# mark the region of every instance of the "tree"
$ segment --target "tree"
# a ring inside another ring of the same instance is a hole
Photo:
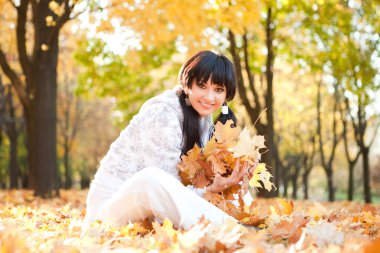
[[[376,115],[368,113],[368,109],[371,108],[374,98],[373,94],[379,90],[380,86],[378,71],[376,60],[379,60],[380,54],[379,38],[380,30],[379,24],[380,20],[378,13],[380,8],[377,4],[365,1],[361,3],[337,3],[334,8],[323,6],[320,11],[325,17],[324,27],[320,26],[317,30],[316,34],[325,45],[328,53],[326,54],[327,58],[329,73],[335,80],[339,94],[340,100],[344,104],[346,115],[342,118],[344,130],[349,119],[354,130],[355,142],[362,157],[364,198],[366,202],[371,202],[369,152],[376,134],[377,129],[372,137],[367,134],[368,125]],[[346,156],[351,177],[353,168],[360,153],[358,153],[351,159],[346,151]],[[333,19],[330,18],[332,13],[334,13]],[[374,34],[378,36],[371,36]]]
[[[333,97],[338,100],[334,110],[342,106],[346,108],[346,112],[352,115],[345,115],[345,123],[341,117],[338,123],[342,123],[343,132],[346,124],[351,120],[352,127],[355,131],[356,141],[361,154],[368,156],[368,145],[370,137],[365,134],[366,126],[370,119],[366,112],[373,101],[370,95],[378,90],[378,85],[377,71],[375,71],[376,60],[379,56],[378,38],[379,30],[379,5],[369,1],[340,1],[336,0],[321,4],[317,2],[310,4],[302,2],[297,6],[300,15],[304,15],[300,32],[303,37],[300,41],[300,45],[303,49],[300,56],[311,69],[318,72],[324,80],[324,86],[328,89],[334,90]],[[369,170],[368,157],[363,157],[364,183],[366,201],[370,201]],[[355,158],[347,158],[350,172],[351,161],[355,160]],[[325,159],[324,165],[329,165],[329,159]],[[342,103],[347,104],[348,100],[349,106],[339,104]],[[327,169],[326,174],[331,170]]]
[[[341,135],[338,131],[338,124],[339,122],[337,116],[338,109],[338,105],[339,101],[336,95],[337,93],[337,87],[336,83],[334,93],[335,98],[333,102],[333,108],[331,112],[333,117],[332,122],[332,130],[331,142],[328,140],[331,138],[325,138],[323,134],[322,127],[321,97],[321,93],[322,79],[318,83],[318,90],[316,103],[317,115],[317,129],[319,148],[319,152],[321,159],[321,164],[326,174],[327,179],[328,191],[328,197],[329,201],[335,201],[335,191],[333,179],[333,163],[335,156],[338,143],[341,139]],[[331,143],[330,153],[328,157],[324,146],[328,146],[327,141]]]
[[[354,169],[359,159],[360,155],[360,150],[357,150],[353,156],[353,158],[351,158],[351,154],[349,146],[350,141],[349,134],[353,131],[349,131],[349,127],[348,120],[349,116],[348,109],[350,108],[342,108],[343,104],[339,109],[340,109],[341,115],[341,119],[343,126],[343,131],[342,136],[343,134],[344,148],[345,155],[348,163],[349,176],[348,177],[348,188],[347,199],[351,201],[353,200],[354,190]],[[347,101],[346,104],[350,104]]]
[[[29,185],[38,196],[50,197],[59,193],[58,187],[56,137],[56,111],[57,89],[57,63],[59,48],[59,36],[61,28],[71,19],[75,18],[73,10],[79,1],[60,0],[56,1],[44,0],[39,1],[31,0],[23,0],[19,1],[6,1],[5,5],[12,9],[15,18],[10,22],[16,27],[15,32],[17,40],[17,50],[18,58],[22,71],[22,76],[18,74],[14,67],[10,65],[3,42],[0,46],[0,66],[11,82],[23,106],[26,123],[29,173]]]
[[[2,128],[6,134],[9,140],[10,145],[9,150],[9,161],[8,165],[9,181],[9,185],[10,189],[19,187],[18,181],[20,177],[20,168],[18,162],[18,139],[19,131],[20,127],[17,127],[16,124],[17,119],[15,111],[16,110],[14,105],[12,88],[10,85],[4,86],[2,82],[1,75],[0,78],[0,128]]]

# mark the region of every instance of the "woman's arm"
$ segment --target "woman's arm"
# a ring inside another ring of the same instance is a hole
[[[178,175],[176,167],[180,159],[182,138],[182,131],[178,114],[172,107],[162,103],[158,103],[153,106],[144,109],[140,114],[141,119],[138,120],[137,131],[134,132],[137,136],[138,142],[134,144],[136,149],[141,157],[137,160],[141,161],[139,165],[142,168],[152,166],[157,167],[178,178]]]

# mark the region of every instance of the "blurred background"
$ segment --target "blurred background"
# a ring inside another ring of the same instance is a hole
[[[101,159],[113,141],[147,99],[177,85],[177,74],[182,63],[197,50],[209,49],[226,54],[235,63],[238,80],[238,94],[230,106],[237,115],[241,127],[248,127],[253,133],[265,136],[267,148],[262,157],[273,176],[277,191],[269,193],[257,191],[257,195],[263,197],[281,197],[320,200],[352,200],[380,203],[380,140],[379,136],[380,92],[380,1],[350,0],[313,0],[307,1],[275,0],[134,0],[87,1],[75,0],[44,1],[22,0],[0,0],[0,185],[1,189],[20,188],[32,188],[36,194],[47,198],[58,195],[61,188],[87,188]]]

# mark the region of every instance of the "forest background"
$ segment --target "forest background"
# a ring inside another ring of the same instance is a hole
[[[58,195],[61,188],[87,188],[102,158],[115,138],[147,99],[177,84],[177,74],[181,65],[188,56],[199,50],[212,49],[225,53],[235,63],[238,80],[238,96],[231,105],[239,120],[239,125],[248,127],[253,133],[265,135],[267,149],[262,158],[270,170],[278,190],[270,193],[258,192],[258,196],[271,197],[276,196],[330,201],[344,199],[380,203],[380,140],[379,136],[380,80],[380,5],[378,1],[352,0],[272,1],[216,0],[96,1],[0,0],[0,188],[32,188],[37,196],[50,197]]]

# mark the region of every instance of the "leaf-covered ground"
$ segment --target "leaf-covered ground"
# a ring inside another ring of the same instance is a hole
[[[149,251],[160,252],[287,252],[380,252],[380,205],[365,205],[353,202],[320,203],[309,201],[288,201],[280,199],[265,200],[261,199],[255,201],[248,211],[255,215],[251,218],[263,229],[258,230],[252,227],[239,225],[232,222],[217,226],[210,224],[206,221],[202,221],[187,231],[178,230],[174,229],[169,221],[165,221],[162,225],[156,223],[130,224],[120,229],[112,228],[98,222],[94,224],[87,234],[81,236],[81,225],[85,213],[84,202],[87,191],[61,191],[61,197],[51,200],[46,200],[33,197],[32,193],[28,191],[0,191],[0,253],[7,252],[103,252],[107,251],[124,252],[145,252]]]

